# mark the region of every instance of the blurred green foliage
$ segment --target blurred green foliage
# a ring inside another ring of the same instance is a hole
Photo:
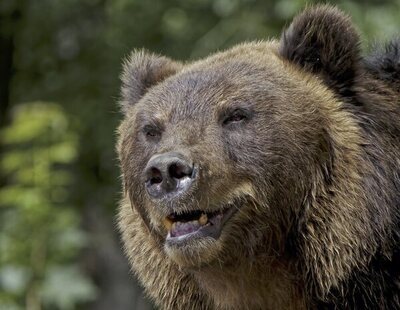
[[[28,309],[39,308],[39,304],[57,305],[59,309],[72,309],[76,303],[93,299],[95,295],[95,288],[89,280],[81,275],[76,257],[86,242],[85,234],[79,226],[79,213],[68,204],[68,191],[73,180],[70,168],[77,155],[77,136],[71,129],[68,119],[59,106],[49,103],[37,102],[18,106],[11,112],[11,124],[0,132],[4,155],[0,162],[0,169],[9,182],[0,189],[1,216],[0,221],[0,289],[0,308],[22,309],[21,305],[25,303]]]
[[[60,309],[85,308],[108,309],[102,304],[123,302],[133,305],[127,295],[137,296],[129,282],[112,282],[111,278],[120,278],[129,272],[120,269],[110,253],[115,252],[109,243],[98,243],[99,237],[106,232],[113,234],[115,248],[120,248],[112,223],[119,196],[118,168],[114,149],[115,139],[114,133],[120,117],[116,103],[119,96],[119,77],[122,59],[134,48],[144,48],[182,60],[192,60],[242,41],[278,37],[282,29],[299,10],[318,1],[294,0],[113,0],[62,0],[1,0],[0,5],[0,69],[10,67],[0,75],[0,91],[1,109],[0,126],[4,127],[1,131],[0,198],[0,309]],[[362,44],[366,47],[366,40],[383,41],[399,33],[400,15],[400,0],[388,0],[346,1],[330,1],[350,14],[362,35]],[[110,225],[94,225],[92,219],[105,218]],[[86,303],[97,295],[95,303]],[[117,309],[129,309],[120,303]],[[119,295],[112,289],[118,285]]]

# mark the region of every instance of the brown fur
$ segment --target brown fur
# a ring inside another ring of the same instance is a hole
[[[231,49],[185,65],[145,52],[135,52],[126,63],[123,78],[123,107],[125,118],[119,129],[118,151],[123,175],[124,195],[119,214],[119,225],[126,251],[134,272],[157,305],[165,309],[305,309],[316,307],[339,307],[374,306],[388,309],[400,307],[398,282],[400,271],[394,268],[398,259],[400,191],[400,100],[396,88],[374,76],[374,72],[362,63],[358,48],[358,36],[346,15],[331,7],[323,6],[309,9],[295,19],[279,43],[274,41],[241,44]],[[151,201],[145,192],[142,171],[151,156],[172,150],[181,152],[200,165],[199,180],[189,194],[170,203]],[[205,239],[194,247],[176,249],[164,245],[166,231],[162,223],[171,210],[179,212],[197,209],[212,210],[238,197],[239,210],[227,224],[218,240]],[[221,117],[238,105],[249,107],[253,114],[251,119],[240,127],[225,128],[221,126]],[[160,134],[151,140],[142,133],[143,124],[149,124]]]

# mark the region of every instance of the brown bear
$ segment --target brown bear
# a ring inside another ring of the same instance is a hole
[[[125,115],[119,130],[118,152],[122,169],[123,197],[119,214],[119,227],[132,268],[156,306],[167,309],[400,309],[400,41],[393,41],[366,58],[361,56],[358,35],[348,16],[331,6],[310,7],[295,18],[279,41],[275,40],[242,44],[194,62],[182,63],[143,51],[135,51],[124,65],[121,106]]]

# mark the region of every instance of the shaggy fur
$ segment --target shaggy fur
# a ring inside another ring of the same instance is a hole
[[[306,10],[295,18],[280,40],[242,44],[193,63],[183,64],[144,51],[134,52],[124,65],[121,106],[125,116],[119,130],[118,152],[121,164],[124,197],[119,211],[119,226],[127,254],[133,270],[154,302],[164,309],[400,309],[400,101],[399,97],[400,73],[399,41],[393,41],[367,58],[360,56],[358,34],[345,14],[329,6],[319,6]],[[144,189],[143,170],[152,155],[177,150],[200,166],[198,180],[188,194],[170,201],[152,201]],[[162,223],[167,214],[199,209],[211,211],[233,200],[239,210],[226,224],[218,240],[210,238],[184,248],[169,247],[164,244],[167,232]],[[227,125],[222,121],[238,109],[247,113],[245,121]]]

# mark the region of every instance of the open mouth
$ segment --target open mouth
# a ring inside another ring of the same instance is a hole
[[[198,210],[182,213],[173,213],[167,216],[164,221],[164,224],[168,232],[166,239],[167,243],[171,243],[176,244],[184,242],[190,239],[197,238],[212,237],[210,238],[218,239],[224,225],[238,209],[235,205],[230,204],[220,210],[209,212]]]

